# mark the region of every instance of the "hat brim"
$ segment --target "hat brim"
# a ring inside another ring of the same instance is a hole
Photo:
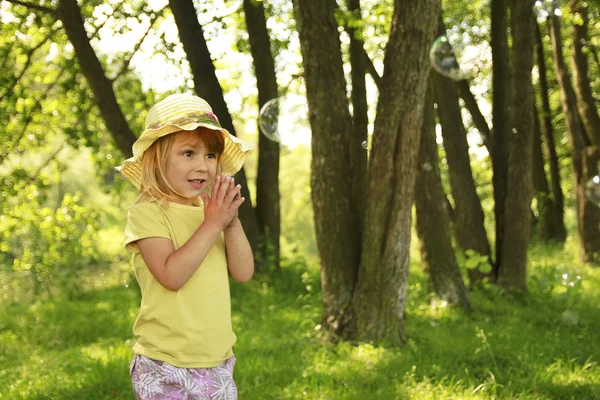
[[[221,168],[221,173],[228,175],[232,175],[238,172],[242,167],[247,156],[254,149],[251,144],[232,135],[225,129],[218,126],[207,123],[199,122],[186,122],[188,123],[168,124],[155,129],[146,129],[140,136],[133,146],[133,156],[123,162],[121,166],[116,168],[124,177],[134,184],[136,188],[141,189],[141,183],[142,171],[141,158],[144,152],[158,139],[172,133],[183,131],[191,131],[201,127],[220,132],[224,139],[224,149],[219,158],[219,164]]]

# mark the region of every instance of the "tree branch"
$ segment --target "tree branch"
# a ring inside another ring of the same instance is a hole
[[[13,76],[13,80],[7,87],[4,93],[0,97],[0,102],[5,98],[7,94],[11,92],[15,86],[23,76],[31,64],[32,59],[35,52],[45,44],[52,36],[56,32],[52,29],[47,36],[37,45],[29,49],[26,53],[27,59],[23,67],[18,76]]]
[[[6,0],[10,3],[11,3],[23,6],[29,8],[37,10],[56,16],[56,10],[48,7],[42,6],[38,4],[32,3],[27,1],[15,0]]]
[[[41,103],[48,95],[50,91],[58,82],[66,69],[64,68],[59,71],[59,72],[55,80],[50,84],[46,88],[40,97],[36,101],[34,105],[26,114],[25,124],[16,139],[13,143],[4,154],[0,154],[0,166],[3,162],[14,149],[18,147],[18,144],[25,134],[29,125],[33,120],[34,115],[36,110],[41,107]]]
[[[374,81],[379,91],[380,89],[381,91],[381,82],[382,78],[381,77],[378,73],[372,61],[366,52],[363,47],[363,53],[366,60],[367,73],[368,72],[370,74]]]
[[[148,28],[140,39],[135,45],[132,51],[126,58],[123,64],[115,76],[110,80],[114,83],[116,79],[123,75],[127,72],[129,65],[132,59],[135,54],[139,49],[148,35],[156,21],[162,16],[165,10],[169,6],[166,6],[156,12],[153,18],[151,18]]]
[[[52,152],[48,159],[40,165],[37,169],[34,174],[30,175],[26,185],[28,185],[34,183],[39,177],[43,169],[47,167],[50,163],[50,162],[56,158],[59,153],[63,150],[65,143],[66,142],[62,142],[58,148]]]
[[[363,46],[361,46],[362,51],[365,59],[367,72],[370,74],[378,89],[381,90],[381,77],[378,73],[372,61]],[[353,35],[353,30],[346,22],[343,26],[348,35]],[[361,40],[362,44],[364,42]]]

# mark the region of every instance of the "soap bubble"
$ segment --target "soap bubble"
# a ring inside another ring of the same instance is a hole
[[[276,142],[280,142],[279,129],[280,101],[280,97],[267,101],[260,110],[259,117],[259,126],[262,133],[268,138]]]
[[[537,18],[538,22],[543,22],[549,18],[550,16],[554,15],[558,17],[562,16],[562,12],[558,5],[558,0],[537,0],[534,5],[534,12]]]
[[[453,47],[447,36],[439,36],[434,42],[430,50],[429,55],[432,66],[437,72],[455,81],[466,79],[468,74],[463,70],[461,68],[458,62],[457,55],[460,57],[460,49]]]
[[[310,141],[310,128],[308,120],[308,108],[305,100],[302,96],[290,95],[276,98],[268,101],[261,107],[259,115],[259,126],[260,130],[264,136],[273,141],[293,147],[298,144],[308,144]]]
[[[585,193],[588,200],[595,205],[600,207],[600,176],[596,175],[591,179],[587,182],[585,189]]]
[[[368,149],[368,143],[367,141],[363,141],[361,145],[362,148],[366,150]]]

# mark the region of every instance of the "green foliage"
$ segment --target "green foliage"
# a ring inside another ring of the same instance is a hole
[[[281,272],[257,275],[247,284],[232,284],[232,301],[234,328],[237,336],[235,377],[241,398],[258,399],[443,399],[595,399],[600,392],[600,343],[595,339],[599,328],[600,270],[574,263],[576,248],[560,249],[535,243],[532,247],[529,293],[519,298],[478,290],[471,293],[474,309],[470,315],[439,302],[432,302],[425,288],[427,277],[421,270],[418,260],[413,260],[409,280],[406,327],[409,341],[402,348],[378,347],[369,344],[331,343],[324,340],[320,329],[321,308],[319,271],[315,264],[306,264],[302,255],[284,260]],[[133,399],[128,367],[132,354],[131,328],[139,307],[138,288],[123,282],[124,265],[114,264],[111,274],[89,273],[81,281],[84,291],[74,300],[55,298],[44,301],[14,303],[7,298],[0,299],[0,394],[9,399],[49,398],[72,399]],[[578,280],[573,286],[562,280],[563,273]],[[578,295],[566,294],[570,289]]]
[[[64,194],[57,208],[43,207],[39,202],[35,187],[31,187],[26,201],[10,208],[0,219],[0,256],[5,266],[12,272],[25,278],[33,295],[38,296],[51,294],[52,289],[59,288],[61,293],[71,298],[79,292],[80,286],[74,283],[78,282],[82,274],[87,273],[100,258],[95,245],[95,236],[97,232],[97,212],[88,204],[82,203],[79,195]]]
[[[480,254],[476,251],[471,249],[467,249],[464,253],[464,265],[466,269],[473,270],[478,270],[482,273],[489,273],[491,270],[491,266],[489,256]]]

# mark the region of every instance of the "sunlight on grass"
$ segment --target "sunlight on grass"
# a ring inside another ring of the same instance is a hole
[[[237,359],[235,377],[241,399],[259,400],[300,399],[346,400],[363,399],[514,399],[540,400],[600,398],[600,344],[597,333],[600,329],[600,269],[576,263],[573,251],[579,244],[572,242],[564,249],[533,243],[531,247],[528,275],[529,293],[516,297],[485,289],[470,292],[474,310],[469,314],[451,307],[428,293],[426,276],[415,258],[411,261],[406,316],[407,343],[400,349],[369,344],[329,343],[319,329],[321,320],[320,275],[316,264],[308,264],[300,257],[284,261],[281,271],[257,274],[248,284],[232,283],[232,317],[238,341],[234,349]],[[133,342],[131,328],[139,307],[139,289],[133,284],[127,265],[118,262],[108,271],[99,270],[89,275],[82,284],[86,289],[76,298],[69,300],[58,297],[42,301],[15,301],[3,296],[0,306],[0,399],[133,399],[128,371]]]

